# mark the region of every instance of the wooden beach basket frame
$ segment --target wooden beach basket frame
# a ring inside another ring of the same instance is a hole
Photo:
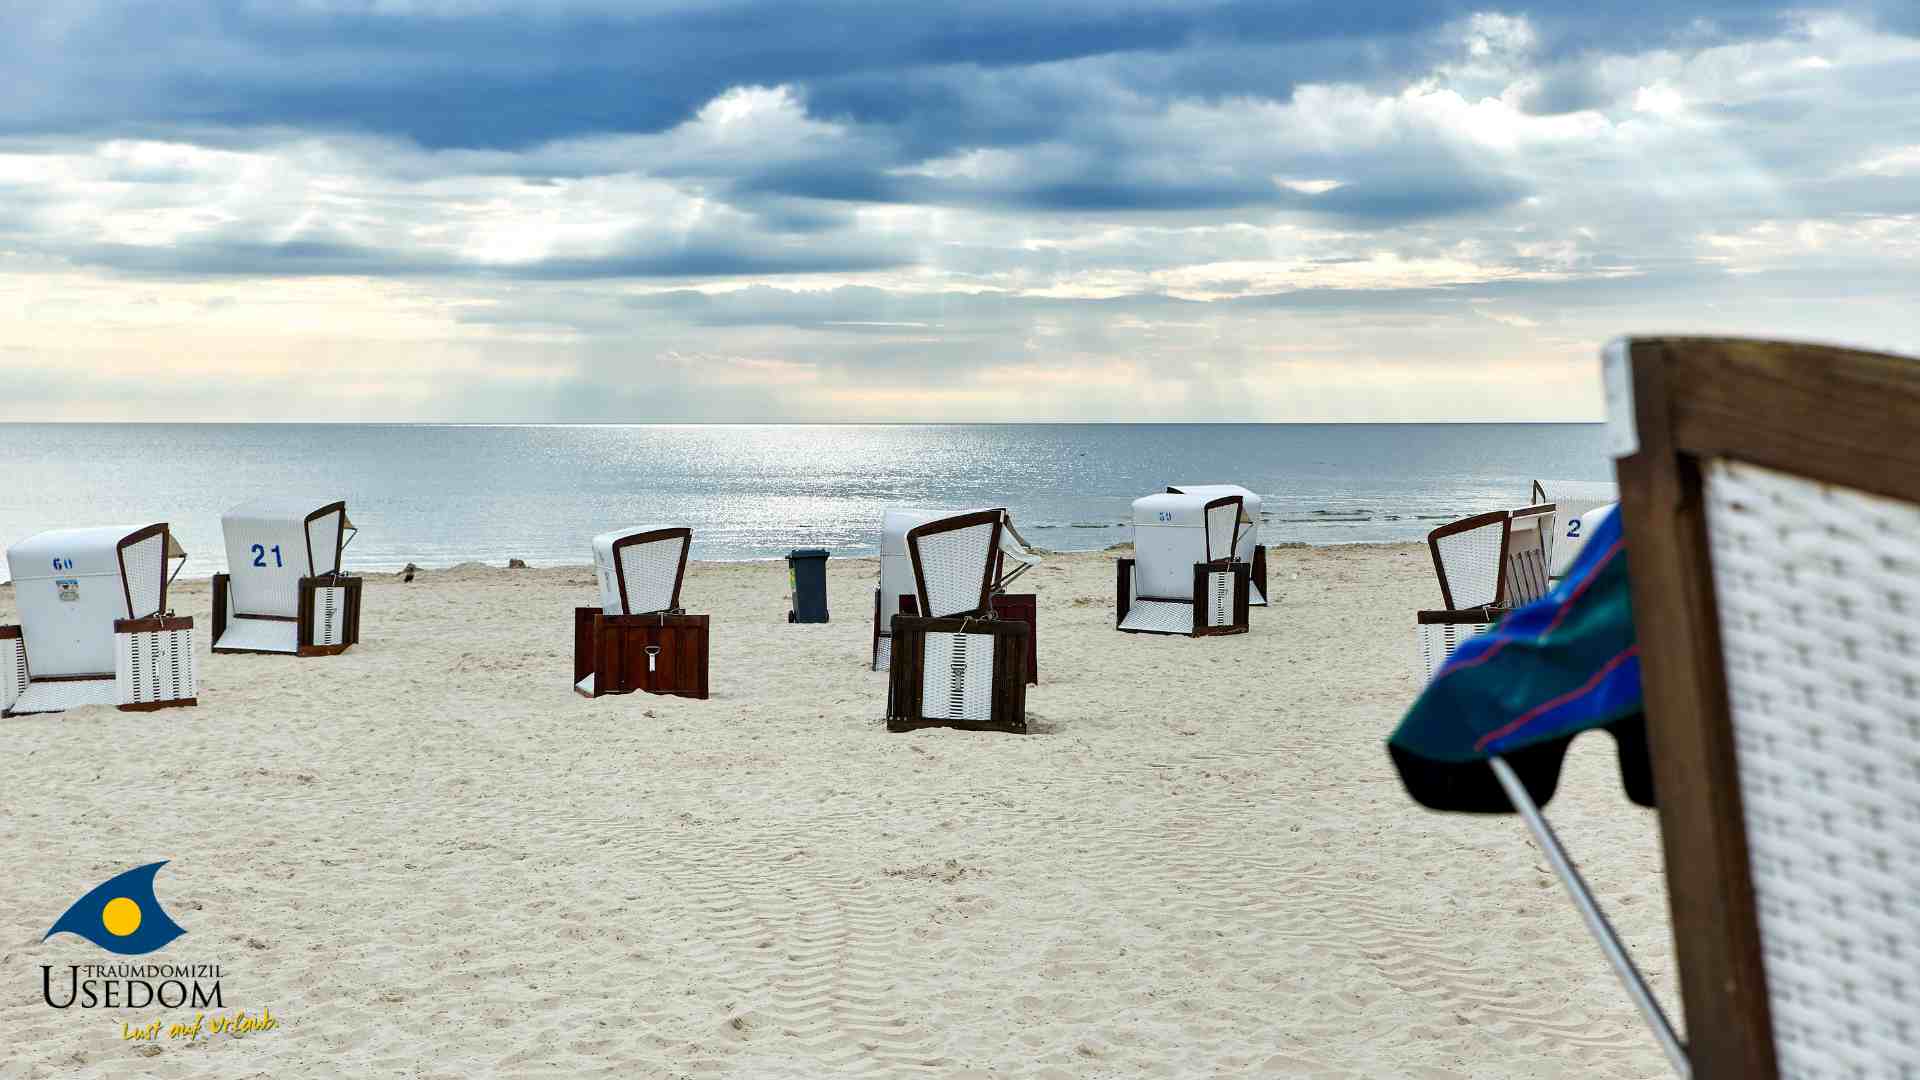
[[[1229,495],[1215,498],[1204,504],[1202,516],[1206,552],[1210,557],[1216,549],[1212,532],[1212,510],[1232,503],[1235,507],[1234,526],[1228,538],[1225,557],[1195,563],[1190,630],[1186,636],[1199,637],[1247,633],[1250,628],[1250,587],[1254,567],[1235,558],[1244,508],[1241,496]],[[1133,576],[1137,559],[1121,558],[1116,561],[1115,628],[1125,633],[1180,633],[1176,630],[1129,628],[1124,625],[1135,600],[1168,603],[1187,603],[1179,598],[1133,596]],[[1211,592],[1211,579],[1216,572],[1233,574],[1230,622],[1218,626],[1208,624],[1207,607]],[[1260,548],[1255,552],[1258,558],[1266,549]]]
[[[890,732],[937,726],[1025,733],[1027,729],[1024,712],[1032,628],[1024,621],[998,619],[993,609],[993,596],[1011,577],[1005,576],[1001,537],[1007,525],[1005,509],[989,509],[945,517],[913,527],[905,536],[917,592],[912,606],[921,614],[898,614],[892,619],[886,723]],[[990,669],[987,714],[970,719],[949,715],[928,715],[927,687],[927,655],[930,635],[941,635],[955,640],[984,638],[989,644],[988,656],[969,655],[956,663],[954,682],[958,685],[960,665],[987,664]],[[944,534],[986,526],[989,530],[977,593],[972,589],[970,576],[963,581],[968,607],[942,611],[934,604],[922,543]]]
[[[1010,535],[1023,549],[1029,546],[1008,515],[1003,510],[1001,520],[1001,534],[996,534],[996,544],[988,604],[997,614],[1001,613],[1003,601],[1007,609],[1024,609],[1031,620],[1037,617],[1037,597],[1033,594],[1013,594],[1006,591],[1010,584],[1032,568],[1027,564],[1016,565],[1010,572],[1007,568],[1007,553],[998,546],[1002,535]],[[872,670],[881,670],[881,645],[891,639],[891,627],[882,623],[884,587],[876,584],[874,591],[869,666]],[[901,602],[896,611],[905,614],[919,614],[917,594],[902,594],[897,599]],[[1037,654],[1030,638],[1029,684],[1037,684]]]
[[[623,613],[629,616],[653,614],[659,611],[677,613],[681,611],[680,599],[691,544],[692,530],[687,527],[671,527],[633,534],[616,540],[612,546],[612,557]],[[676,574],[669,601],[665,608],[646,612],[634,612],[630,610],[623,560],[621,554],[624,548],[643,544],[660,542],[673,539],[681,540]]]
[[[298,582],[296,616],[261,615],[231,611],[231,573],[215,574],[212,580],[212,652],[226,654],[289,655],[278,650],[225,647],[218,645],[231,619],[251,619],[297,623],[295,657],[340,655],[359,642],[364,579],[341,572],[344,550],[357,531],[348,518],[344,500],[327,504],[307,514],[301,528],[306,543],[309,572],[316,566],[312,532],[314,522],[338,512],[342,523],[336,534],[331,573],[303,576]],[[342,589],[333,642],[316,641],[316,613],[323,603],[319,590]]]
[[[1626,538],[1649,738],[1692,1075],[1709,1080],[1771,1080],[1779,1074],[1734,733],[1703,482],[1710,462],[1723,459],[1911,504],[1920,498],[1920,360],[1816,345],[1731,339],[1671,338],[1616,342],[1608,358],[1608,393]]]
[[[705,700],[709,697],[709,653],[710,615],[689,615],[680,607],[693,531],[691,527],[672,527],[631,534],[613,542],[611,554],[623,614],[607,615],[601,607],[575,607],[573,681],[577,693],[590,698],[639,691]],[[629,546],[679,540],[674,580],[667,607],[643,612],[631,612],[622,551]],[[666,651],[662,643],[670,638],[677,642],[670,650],[676,661],[667,678],[648,661]],[[590,674],[595,678],[593,692],[580,691],[579,684]],[[659,689],[662,683],[672,683],[673,689]]]

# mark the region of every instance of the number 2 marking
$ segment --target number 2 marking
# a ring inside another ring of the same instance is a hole
[[[1566,534],[1568,538],[1578,538],[1580,535],[1581,521],[1578,517],[1570,520],[1568,530]]]
[[[254,557],[252,565],[256,567],[266,567],[265,556],[268,549],[260,544],[255,544],[250,547]],[[270,549],[274,557],[274,567],[282,567],[281,549],[279,545],[275,545]]]

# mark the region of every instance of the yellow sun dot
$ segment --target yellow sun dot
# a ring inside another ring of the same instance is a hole
[[[130,898],[119,897],[107,902],[102,913],[102,921],[106,930],[115,936],[123,937],[133,934],[139,927],[142,920],[142,913],[138,904]]]

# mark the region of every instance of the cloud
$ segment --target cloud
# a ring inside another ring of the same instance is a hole
[[[323,368],[341,414],[407,418],[918,418],[1453,415],[1464,407],[1515,417],[1593,415],[1592,352],[1605,337],[1639,327],[1811,335],[1914,347],[1920,328],[1903,295],[1920,212],[1920,27],[1908,5],[1711,3],[1643,12],[1553,0],[1492,7],[1442,0],[1359,6],[1316,0],[924,7],[558,0],[534,11],[502,0],[189,0],[43,7],[0,16],[0,61],[22,77],[0,104],[0,340],[10,416],[279,409],[287,388]],[[143,395],[135,357],[171,356],[181,375]],[[83,385],[52,374],[78,363],[101,375]]]

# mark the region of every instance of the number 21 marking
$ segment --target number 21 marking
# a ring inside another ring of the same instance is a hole
[[[259,544],[255,544],[250,547],[254,557],[252,565],[256,567],[266,567],[265,556],[268,549]],[[275,545],[270,549],[274,558],[274,567],[282,567],[281,549],[279,545]]]

